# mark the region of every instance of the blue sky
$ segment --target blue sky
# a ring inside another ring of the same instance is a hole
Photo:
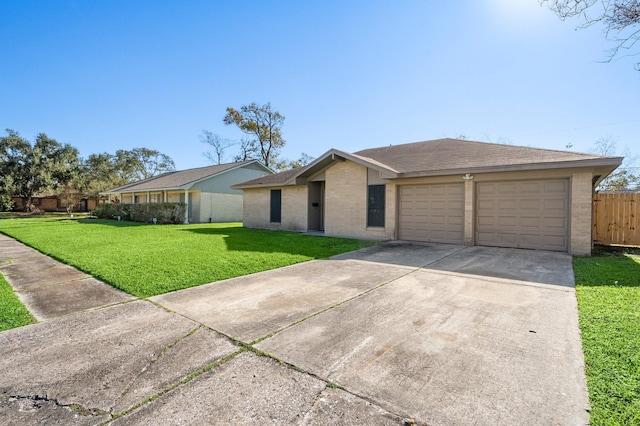
[[[609,136],[617,141],[619,155],[626,147],[638,154],[640,73],[633,70],[634,57],[601,64],[612,44],[606,41],[599,27],[576,31],[579,20],[563,22],[535,0],[386,1],[140,1],[62,1],[0,0],[0,51],[4,62],[0,70],[0,128],[12,128],[31,140],[39,131],[78,148],[82,156],[144,146],[172,156],[178,169],[208,165],[199,136],[204,129],[238,141],[244,134],[222,122],[226,107],[269,102],[286,117],[282,133],[288,144],[281,154],[291,160],[304,153],[316,157],[332,147],[352,152],[365,148],[463,135],[470,139],[547,148],[592,152],[596,139]],[[233,149],[229,149],[225,159],[232,160]]]

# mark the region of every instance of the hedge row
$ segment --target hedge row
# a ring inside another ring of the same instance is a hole
[[[118,219],[118,215],[122,220],[146,223],[152,223],[155,217],[158,224],[180,224],[184,222],[186,203],[166,203],[123,204],[119,203],[113,204],[107,203],[99,205],[97,209],[92,212],[93,215],[102,219]]]

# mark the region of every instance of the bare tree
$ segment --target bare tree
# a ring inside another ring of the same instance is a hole
[[[640,168],[636,166],[638,159],[638,155],[632,155],[627,147],[623,151],[624,159],[620,167],[611,174],[600,183],[597,189],[602,190],[615,191],[640,189],[640,176],[638,172]],[[606,136],[598,139],[595,143],[595,153],[607,156],[617,156],[617,140],[611,136]]]
[[[634,56],[640,53],[631,51],[640,39],[640,0],[541,0],[541,4],[546,3],[551,10],[563,20],[578,16],[583,19],[582,28],[601,23],[604,27],[605,36],[616,44],[611,51],[607,63],[624,51],[628,52],[627,56]],[[640,71],[640,63],[636,63],[636,69]]]
[[[200,135],[201,142],[206,144],[212,147],[213,151],[207,151],[202,154],[213,164],[221,164],[224,152],[228,148],[234,144],[227,139],[222,138],[217,134],[215,134],[207,130],[203,130],[201,137]]]
[[[255,140],[243,138],[239,143],[240,152],[234,156],[234,161],[245,161],[259,158],[258,150],[259,152],[258,144]]]

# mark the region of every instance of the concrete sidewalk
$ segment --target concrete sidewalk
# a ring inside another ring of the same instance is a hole
[[[30,309],[38,309],[41,323],[0,333],[0,424],[364,424],[379,425],[406,424],[588,424],[588,406],[570,256],[560,253],[422,244],[392,243],[324,260],[313,261],[141,300],[116,291],[50,259],[0,235],[0,268]],[[30,275],[29,262],[41,278],[52,277],[47,285]],[[99,288],[91,303],[82,304],[82,295]]]
[[[135,297],[120,291],[95,279],[88,275],[48,257],[33,249],[7,236],[0,234],[0,272],[11,285],[20,299],[39,322],[62,316],[111,305],[135,299]]]

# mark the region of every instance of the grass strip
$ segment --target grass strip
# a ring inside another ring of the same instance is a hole
[[[576,289],[590,403],[592,407],[590,418],[592,425],[640,425],[640,256],[617,253],[591,257],[574,259],[574,269],[576,280]]]
[[[0,232],[15,238],[36,249],[137,297],[143,298],[226,279],[356,250],[375,243],[351,239],[314,236],[296,232],[276,231],[243,228],[240,223],[185,225],[153,225],[92,219],[36,218],[25,218],[0,220]]]
[[[0,273],[0,331],[2,331],[35,323],[37,322],[36,320],[22,303],[14,292],[10,285]]]

